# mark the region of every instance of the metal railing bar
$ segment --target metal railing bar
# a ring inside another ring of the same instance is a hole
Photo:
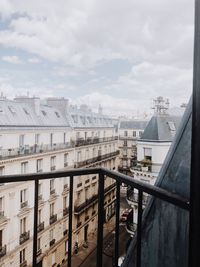
[[[103,235],[104,217],[104,175],[101,171],[101,173],[99,173],[99,177],[98,198],[98,220],[97,239],[97,255],[96,260],[97,258],[96,266],[98,267],[102,267],[103,257]]]
[[[139,191],[138,200],[138,210],[137,227],[137,252],[136,261],[137,265],[135,266],[140,267],[141,265],[141,242],[142,226],[142,205],[143,193],[140,189]]]
[[[78,176],[92,174],[98,174],[103,173],[103,174],[115,179],[117,181],[122,182],[144,192],[168,202],[177,206],[184,209],[189,210],[190,206],[188,200],[166,190],[134,179],[131,177],[115,171],[108,170],[104,168],[87,168],[85,169],[74,169],[66,171],[60,171],[50,172],[35,174],[23,174],[19,175],[19,174],[14,175],[2,176],[0,178],[0,183],[5,183],[16,182],[40,180],[55,178],[70,176],[70,175],[74,176]]]
[[[39,173],[21,174],[17,174],[0,176],[0,183],[5,183],[18,182],[27,181],[42,180],[54,178],[60,178],[70,176],[77,176],[93,174],[98,174],[101,172],[101,168],[81,168],[79,169],[74,169],[62,171],[55,171]]]
[[[120,182],[117,182],[116,187],[116,214],[115,221],[116,219],[115,224],[115,255],[114,253],[115,259],[114,259],[115,261],[115,267],[118,267],[119,250],[119,219],[120,213],[119,215],[120,209]]]
[[[34,219],[33,236],[33,253],[32,264],[33,266],[37,266],[37,238],[38,234],[37,236],[38,229],[37,231],[38,221],[38,187],[39,181],[37,180],[35,180],[35,188],[34,193],[35,191],[34,202]]]
[[[70,179],[70,184],[69,201],[69,210],[68,227],[68,232],[69,230],[68,239],[68,265],[66,266],[71,267],[72,248],[72,221],[73,205],[73,177],[71,174]]]
[[[200,211],[200,182],[199,178],[200,174],[200,167],[199,163],[200,153],[200,140],[199,136],[200,130],[200,0],[195,0],[195,20],[194,43],[193,70],[193,84],[192,107],[192,127],[191,150],[191,161],[190,184],[190,199],[191,205],[189,221],[190,221],[189,228],[189,257],[188,266],[193,267],[200,266],[199,240],[200,236]]]
[[[151,185],[141,181],[137,180],[130,176],[114,171],[109,170],[102,168],[103,173],[109,177],[113,178],[117,181],[124,183],[144,192],[150,195],[175,205],[186,210],[190,209],[189,201],[186,199],[173,193],[169,192],[166,190],[161,188],[154,185]]]

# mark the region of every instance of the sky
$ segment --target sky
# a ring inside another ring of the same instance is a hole
[[[192,91],[193,36],[194,32],[194,2],[186,0],[78,0],[0,0],[0,91],[9,98],[13,98],[17,95],[25,95],[38,96],[42,98],[55,96],[68,98],[72,104],[87,104],[95,110],[101,104],[105,114],[126,115],[133,116],[150,111],[152,99],[160,95],[170,99],[171,107],[187,103]]]

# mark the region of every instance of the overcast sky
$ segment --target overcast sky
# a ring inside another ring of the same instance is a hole
[[[0,0],[0,90],[7,96],[11,98],[17,95],[29,94],[43,97],[50,96],[63,96],[70,99],[75,103],[86,103],[95,108],[101,103],[106,113],[132,114],[149,110],[152,99],[160,95],[170,98],[171,106],[179,105],[183,102],[187,102],[191,94],[192,82],[193,39],[194,3],[190,0],[70,0]]]

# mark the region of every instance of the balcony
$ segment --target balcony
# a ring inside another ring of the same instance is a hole
[[[75,146],[78,147],[86,145],[98,144],[99,143],[109,142],[113,141],[118,140],[118,137],[116,136],[112,137],[107,137],[101,138],[97,137],[89,138],[83,139],[85,138],[80,138],[75,141]]]
[[[98,202],[98,228],[97,243],[98,267],[101,267],[102,259],[102,241],[103,237],[104,213],[104,198],[107,193],[114,189],[116,190],[116,230],[114,231],[118,232],[119,226],[119,205],[120,183],[129,184],[131,188],[135,188],[139,190],[138,201],[139,219],[138,223],[137,232],[140,233],[141,231],[141,217],[143,205],[141,200],[146,193],[150,194],[157,198],[161,199],[167,203],[167,202],[177,206],[181,209],[188,211],[189,207],[188,201],[182,198],[163,189],[138,181],[136,181],[131,177],[121,174],[117,172],[101,168],[87,168],[85,169],[81,169],[65,171],[58,171],[54,173],[27,174],[27,179],[35,181],[36,180],[41,180],[51,178],[55,178],[66,177],[70,176],[73,177],[85,175],[93,175],[93,177],[98,177],[99,185],[99,194],[94,196],[89,199],[84,203],[80,205],[75,205],[74,212],[78,213],[85,208],[94,203]],[[2,182],[8,182],[23,181],[23,176],[19,175],[12,175],[14,176],[1,177]],[[104,188],[104,179],[105,175],[109,180],[109,177],[116,180],[116,183],[112,184],[106,188]],[[30,238],[30,232],[25,232],[20,237],[20,244],[24,243],[24,242]],[[67,233],[65,232],[62,234],[66,235],[68,232],[68,236],[72,236],[72,217],[70,217],[70,209],[69,210],[69,228]],[[34,244],[33,255],[33,266],[36,266],[37,248]],[[57,219],[57,215],[50,216],[50,224],[56,223]],[[37,231],[33,233],[33,238],[37,245]],[[68,260],[71,256],[70,247],[72,248],[72,244],[69,243]],[[55,238],[48,243],[52,246],[55,244]],[[82,224],[83,222],[79,221],[76,226],[78,229]],[[115,245],[118,246],[119,239],[117,237],[115,240]],[[118,259],[118,252],[116,251],[115,261]],[[71,201],[68,206],[70,207],[74,204]],[[36,210],[38,213],[38,207],[36,202]],[[93,209],[92,216],[96,213]],[[43,228],[43,224],[40,225],[41,229]],[[132,230],[131,226],[127,226]],[[69,190],[69,196],[71,193]],[[88,219],[86,215],[86,219]]]
[[[41,255],[42,253],[42,249],[38,249],[37,252],[37,256]]]
[[[76,228],[79,228],[82,224],[81,220],[79,223],[78,221]]]
[[[103,155],[97,156],[87,160],[77,162],[74,164],[74,168],[80,168],[84,166],[88,165],[101,161],[105,160],[112,157],[117,157],[115,156],[119,155],[119,151],[114,151],[116,152],[108,153]]]
[[[51,189],[50,191],[50,195],[55,195],[56,191],[55,193],[55,189]]]
[[[20,205],[21,209],[28,207],[28,201],[23,201],[25,202],[21,202]]]
[[[63,231],[63,236],[66,236],[68,234],[68,230],[67,229]]]
[[[52,239],[49,243],[49,245],[50,247],[54,245],[55,243],[55,239]]]
[[[6,255],[6,245],[5,245],[1,247],[0,248],[0,258]]]
[[[67,143],[56,143],[52,145],[51,144],[33,145],[25,145],[17,148],[3,149],[0,150],[0,160],[4,160],[12,158],[21,157],[29,155],[38,154],[54,151],[60,150],[62,149],[66,149],[74,147],[73,143],[69,142]]]
[[[44,230],[44,221],[40,223],[39,223],[37,227],[37,229],[38,233]]]
[[[63,209],[63,217],[66,216],[69,212],[69,207],[67,207]]]
[[[26,260],[24,261],[21,263],[20,262],[20,267],[27,267],[27,261]]]
[[[28,232],[25,232],[20,235],[19,242],[20,245],[24,243],[25,242],[30,239],[30,231],[26,231]]]
[[[50,225],[56,222],[57,220],[57,214],[53,214],[55,215],[50,216],[49,223]]]

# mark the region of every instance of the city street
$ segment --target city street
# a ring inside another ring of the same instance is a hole
[[[103,267],[112,267],[112,264],[114,252],[114,246],[115,238],[114,240],[115,233],[116,232],[112,231],[104,238],[103,263]],[[120,223],[120,225],[119,232],[120,230],[119,238],[120,242],[119,243],[119,257],[124,255],[126,252],[126,245],[130,238],[130,236],[126,231],[125,227],[125,223]],[[79,265],[81,267],[96,267],[96,248],[87,258],[84,262]],[[131,207],[127,204],[126,197],[126,192],[124,189],[121,193],[120,210],[120,215],[123,211],[123,210]]]

